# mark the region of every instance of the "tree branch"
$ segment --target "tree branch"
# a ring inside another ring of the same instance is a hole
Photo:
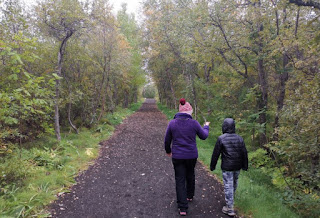
[[[244,73],[240,71],[233,65],[231,61],[227,59],[224,53],[221,49],[218,49],[219,52],[223,58],[228,64],[230,66],[240,75],[244,77],[244,78],[248,78],[247,74]]]
[[[245,69],[245,74],[244,72],[246,79],[247,77],[248,69],[247,65],[242,59],[239,54],[236,53],[230,43],[224,30],[220,21],[219,19],[218,24],[218,26],[221,31],[221,33],[222,33],[226,43],[229,48],[233,54],[237,57],[240,62],[244,67]]]
[[[313,7],[320,10],[320,3],[316,2],[312,0],[305,1],[301,0],[289,0],[289,3],[291,3],[295,4],[299,6],[304,6]]]

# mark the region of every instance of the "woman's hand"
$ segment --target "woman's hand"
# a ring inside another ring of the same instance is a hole
[[[203,125],[209,126],[210,122],[205,122],[205,124]]]
[[[167,153],[165,154],[169,157],[172,157],[172,153]]]

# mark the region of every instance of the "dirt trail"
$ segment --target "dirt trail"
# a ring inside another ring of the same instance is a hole
[[[91,167],[77,178],[77,184],[73,186],[71,192],[64,195],[51,205],[51,212],[53,217],[65,217],[69,218],[92,217],[104,217],[117,218],[124,217],[128,218],[153,217],[179,217],[177,207],[173,166],[170,158],[166,156],[163,146],[164,135],[168,122],[166,118],[157,108],[154,100],[146,100],[140,110],[132,115],[121,124],[111,138],[103,143],[99,157]],[[227,217],[221,211],[224,201],[224,196],[222,190],[222,186],[210,176],[203,166],[198,162],[196,168],[196,191],[194,199],[189,205],[188,217]]]

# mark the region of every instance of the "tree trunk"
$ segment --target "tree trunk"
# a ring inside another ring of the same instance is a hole
[[[207,106],[207,116],[211,116],[210,115],[212,112],[210,105],[211,99],[212,101],[212,96],[209,89],[210,83],[210,74],[211,72],[214,68],[214,60],[212,57],[211,62],[211,67],[208,67],[206,63],[205,68],[205,74],[206,90],[206,94],[207,100],[206,98]]]
[[[61,141],[60,128],[59,117],[59,108],[60,88],[60,79],[58,79],[56,80],[55,89],[56,89],[55,94],[55,104],[54,109],[55,107],[55,113],[54,117],[55,125],[54,123],[56,137],[58,141]],[[61,77],[62,66],[63,56],[63,49],[65,41],[66,40],[63,40],[60,47],[58,54],[58,64],[57,75]]]
[[[277,128],[279,128],[279,117],[282,109],[284,105],[285,95],[286,87],[286,83],[289,77],[287,66],[288,62],[288,58],[286,54],[283,54],[283,69],[282,67],[283,72],[280,74],[279,79],[279,94],[277,100],[277,110],[274,124],[274,128],[273,141],[278,141],[278,137]]]
[[[319,169],[319,158],[320,158],[319,154],[313,154],[311,160],[311,172],[315,174],[316,174],[318,169]],[[320,146],[319,144],[318,146]]]
[[[175,110],[176,109],[178,108],[175,95],[175,91],[173,85],[172,78],[170,73],[168,73],[168,68],[166,71],[169,79],[171,94],[172,102],[174,106]]]
[[[56,82],[55,89],[56,87],[55,104],[54,108],[55,110],[54,121],[55,121],[54,125],[55,129],[55,134],[58,141],[61,141],[60,129],[59,118],[59,91],[60,83],[58,79]]]
[[[114,90],[113,93],[113,98],[116,106],[119,105],[118,94],[118,86],[116,80],[117,79],[113,79]]]
[[[278,141],[278,134],[277,130],[279,127],[279,117],[284,104],[286,87],[286,83],[288,79],[288,70],[287,66],[289,62],[289,60],[286,52],[284,52],[282,56],[282,67],[281,72],[279,76],[279,94],[277,100],[277,110],[274,123],[274,128],[273,141]],[[283,19],[283,23],[285,26],[287,16],[286,13],[286,8],[284,8],[283,13],[285,15]],[[296,23],[295,33],[295,35],[298,27],[298,24]],[[280,33],[281,32],[277,32],[278,36]]]
[[[115,108],[114,106],[114,102],[112,92],[111,86],[112,85],[108,84],[109,90],[108,94],[107,92],[110,104],[109,111],[110,109],[111,113],[113,113]]]
[[[73,103],[69,102],[68,107],[68,120],[70,125],[76,132],[76,134],[79,134],[78,130],[74,124],[72,123],[71,116],[71,112],[72,104]]]
[[[158,94],[159,98],[159,102],[162,104],[163,104],[162,92],[161,91],[157,85]]]
[[[296,19],[295,26],[295,34],[294,32],[296,39],[297,37],[298,30],[299,24],[300,11],[300,7],[298,7]]]
[[[106,98],[106,93],[104,89],[105,81],[105,76],[106,78],[105,73],[106,75],[105,70],[105,64],[103,67],[103,72],[102,79],[100,87],[100,90],[97,97],[98,98],[100,99],[101,108],[98,119],[97,118],[97,122],[99,122],[103,114],[105,109],[104,110]]]
[[[114,102],[112,92],[112,88],[110,82],[111,66],[110,67],[111,59],[111,55],[109,55],[109,63],[107,71],[107,80],[106,89],[110,104],[109,108],[112,114],[114,111]]]
[[[259,57],[258,62],[258,73],[259,77],[260,95],[258,102],[258,109],[260,113],[258,121],[259,121],[260,126],[264,126],[263,128],[263,132],[259,132],[259,145],[264,148],[267,149],[264,145],[267,144],[267,136],[266,132],[267,118],[266,114],[267,110],[268,102],[268,92],[267,73],[265,69],[263,56],[264,56],[263,52],[264,46],[264,40],[263,36],[258,35],[260,36],[256,38],[256,42],[255,42],[258,46],[258,53]],[[258,22],[256,27],[258,33],[262,32],[264,30],[264,26],[262,21],[261,18],[262,17],[261,10],[261,1],[259,0],[254,4],[256,7],[256,18]]]
[[[68,111],[68,120],[71,127],[75,130],[77,134],[79,134],[78,130],[74,124],[72,123],[71,116],[72,103],[71,100],[71,86],[69,82],[69,81],[65,75],[65,79],[68,87],[69,92],[69,96]]]
[[[197,98],[196,91],[194,83],[194,80],[191,73],[190,76],[190,80],[192,89],[193,101],[194,117],[196,120],[197,118]]]
[[[264,146],[267,142],[266,129],[267,119],[266,115],[268,99],[268,92],[267,76],[266,72],[264,68],[264,62],[261,58],[260,60],[259,58],[258,63],[259,78],[260,90],[261,95],[258,103],[258,107],[260,112],[261,112],[259,116],[259,124],[265,126],[263,131],[259,136],[259,142],[260,146],[264,147]]]
[[[105,110],[106,98],[106,90],[103,89],[102,92],[103,92],[102,95],[101,104],[101,108],[99,116],[97,121],[98,123],[101,119],[103,115]]]
[[[138,89],[136,86],[134,89],[134,97],[133,101],[134,99],[134,103],[137,103],[138,99]]]
[[[320,3],[316,1],[310,0],[289,0],[289,2],[297,5],[300,6],[314,7],[315,8],[320,9]]]
[[[107,94],[110,99],[111,92],[108,92],[110,78],[110,74],[111,54],[111,50],[108,55],[104,55],[103,61],[103,79],[101,89],[102,100],[101,105],[101,110],[98,118],[98,122],[99,122],[104,114],[105,110],[106,100],[106,96]],[[105,37],[104,39],[104,48],[105,46]],[[106,79],[106,86],[104,83]],[[109,49],[112,50],[112,47]]]
[[[126,89],[125,92],[125,93],[123,105],[124,108],[127,108],[129,104],[129,93]]]
[[[60,89],[60,79],[58,79],[56,80],[55,89],[56,87],[55,103],[54,110],[55,108],[54,123],[56,137],[58,141],[61,141],[60,127],[59,118],[59,107]],[[58,65],[57,74],[60,78],[62,75],[62,69],[63,57],[66,46],[66,44],[69,38],[72,36],[73,32],[68,32],[66,36],[62,41],[59,49],[58,56]]]

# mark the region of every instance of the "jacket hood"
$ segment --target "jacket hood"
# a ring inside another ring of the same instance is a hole
[[[223,123],[222,128],[223,135],[225,133],[235,133],[235,121],[231,118],[226,118]]]
[[[177,113],[176,115],[175,113],[174,119],[192,119],[192,116],[186,113]]]

